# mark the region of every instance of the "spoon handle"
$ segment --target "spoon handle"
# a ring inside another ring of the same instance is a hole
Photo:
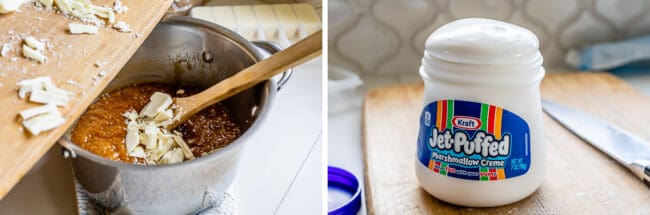
[[[320,55],[322,50],[322,31],[318,31],[302,40],[287,48],[274,54],[268,58],[253,65],[201,92],[192,96],[174,99],[174,103],[179,107],[176,114],[179,116],[179,120],[167,128],[172,129],[183,122],[196,113],[212,105],[268,79],[291,68],[301,64]]]

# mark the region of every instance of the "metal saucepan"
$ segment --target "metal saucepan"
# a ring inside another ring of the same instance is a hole
[[[59,142],[64,148],[64,156],[70,158],[76,179],[89,194],[91,198],[102,206],[116,213],[151,214],[188,214],[209,206],[213,194],[225,192],[233,180],[237,171],[239,159],[244,145],[262,124],[268,113],[277,91],[289,78],[291,72],[287,72],[276,82],[267,81],[228,99],[223,102],[243,127],[245,131],[243,135],[227,146],[212,153],[194,160],[168,165],[151,166],[130,164],[109,160],[89,152],[71,142],[68,133]],[[277,52],[280,48],[268,42],[250,42],[230,30],[215,24],[187,17],[171,16],[160,22],[143,44],[107,88],[106,92],[137,83],[154,82],[174,84],[178,86],[189,86],[206,88],[263,59],[271,53]]]

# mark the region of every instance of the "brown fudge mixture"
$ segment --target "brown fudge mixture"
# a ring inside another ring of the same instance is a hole
[[[127,124],[122,114],[132,109],[138,112],[149,102],[149,97],[155,92],[162,92],[176,97],[189,96],[200,91],[195,89],[184,89],[185,93],[181,95],[176,95],[176,88],[161,84],[139,84],[126,87],[100,96],[96,102],[90,106],[80,118],[72,131],[72,141],[80,146],[93,153],[112,160],[130,163],[143,163],[143,160],[128,156],[125,145],[126,128]],[[242,134],[242,130],[224,105],[218,103],[190,117],[185,123],[178,126],[177,130],[180,131],[195,156],[199,157],[215,149],[226,146]]]

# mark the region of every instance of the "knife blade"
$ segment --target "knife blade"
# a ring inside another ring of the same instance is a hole
[[[576,135],[625,166],[629,169],[650,187],[650,144],[642,139],[627,131],[611,123],[584,112],[577,110],[549,101],[543,100],[542,103],[543,110],[550,116]]]

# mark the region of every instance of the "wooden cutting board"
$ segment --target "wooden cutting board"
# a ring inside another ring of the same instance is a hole
[[[0,108],[0,119],[3,123],[0,127],[0,185],[0,199],[2,199],[23,176],[56,141],[111,80],[143,42],[171,5],[172,0],[143,1],[139,0],[121,0],[129,8],[128,12],[116,15],[116,20],[127,22],[134,33],[121,33],[109,27],[100,29],[97,35],[72,35],[67,33],[68,24],[75,21],[60,14],[39,9],[30,4],[23,5],[17,13],[0,15],[0,45],[13,41],[15,51],[4,57],[0,57]],[[50,76],[57,86],[75,93],[75,97],[64,108],[58,108],[67,120],[65,124],[57,129],[34,136],[23,130],[17,115],[19,111],[38,105],[18,98],[16,81],[40,76]],[[38,39],[47,40],[53,45],[52,50],[44,51],[49,61],[41,64],[25,59],[19,52],[23,39],[10,39],[19,35],[32,36]],[[113,5],[114,0],[92,0],[97,5]],[[101,67],[94,66],[95,62],[100,62]],[[104,72],[106,76],[100,77],[100,71]],[[12,62],[10,57],[16,57],[16,61]],[[76,84],[65,84],[73,80]]]
[[[414,168],[414,161],[419,114],[423,107],[422,100],[423,86],[419,84],[391,86],[372,90],[366,95],[363,110],[363,138],[365,170],[365,192],[369,214],[645,214],[650,213],[650,189],[624,167],[580,139],[545,114],[544,120],[546,145],[548,149],[548,169],[544,183],[533,195],[521,201],[503,207],[487,208],[465,208],[442,202],[432,197],[418,185]],[[630,87],[621,80],[611,75],[603,73],[561,73],[548,75],[542,82],[542,96],[549,100],[586,111],[623,127],[645,139],[650,141],[650,116],[646,113],[650,105],[650,99]]]

